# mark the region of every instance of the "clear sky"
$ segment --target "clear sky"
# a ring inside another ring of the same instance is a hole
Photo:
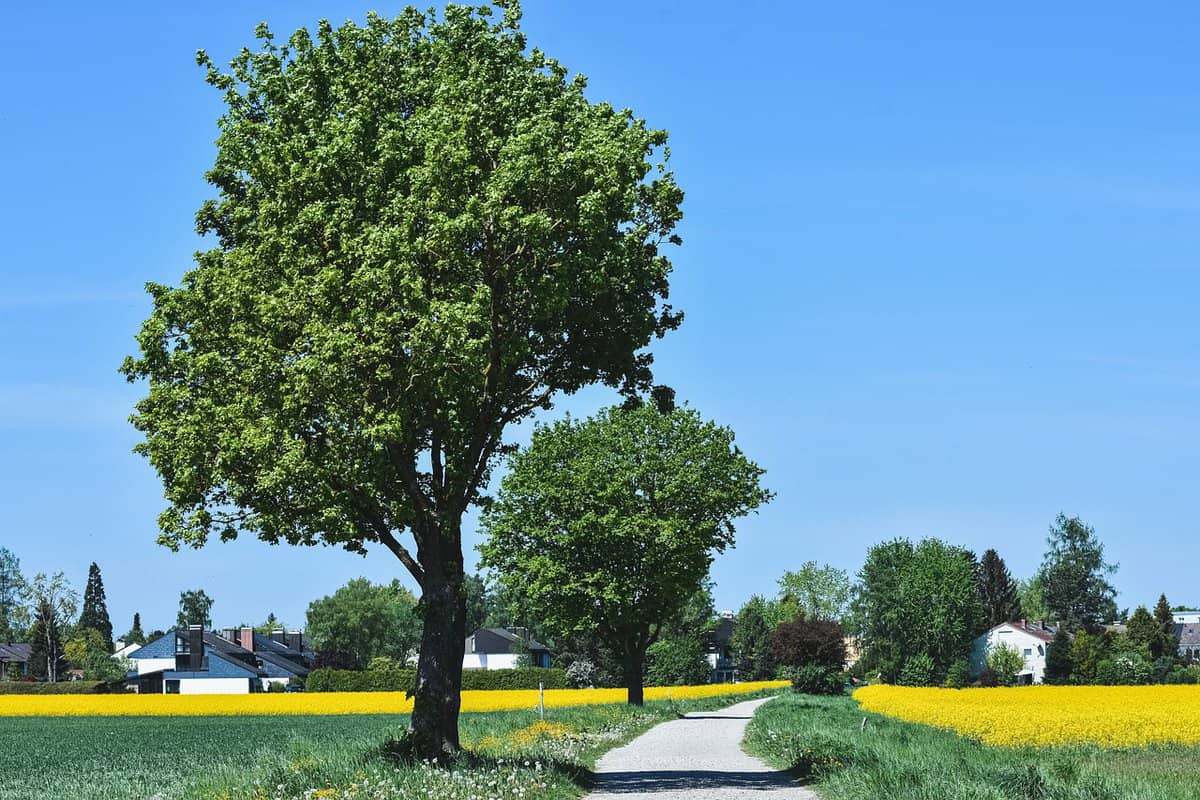
[[[1021,4],[988,10],[956,3],[893,4],[563,2],[526,0],[524,26],[531,42],[590,78],[590,93],[670,130],[674,170],[687,195],[671,300],[688,315],[681,329],[656,346],[658,376],[704,414],[732,427],[779,497],[739,527],[738,546],[714,564],[718,606],[737,607],[751,592],[770,593],[781,572],[812,559],[856,571],[870,544],[887,538],[936,536],[980,551],[995,546],[1020,578],[1039,563],[1047,528],[1060,509],[1094,524],[1119,570],[1120,605],[1151,603],[1164,591],[1173,602],[1200,603],[1195,567],[1200,329],[1197,320],[1200,195],[1198,6],[1101,3]],[[247,540],[176,555],[154,544],[162,490],[148,465],[130,452],[137,436],[125,419],[145,387],[127,386],[116,371],[148,309],[144,281],[177,282],[198,245],[192,213],[211,192],[201,177],[212,159],[219,99],[193,62],[200,46],[224,62],[264,19],[282,36],[322,18],[363,20],[370,5],[337,2],[79,3],[11,5],[0,35],[0,544],[16,551],[26,572],[64,570],[81,591],[90,561],[101,563],[117,632],[140,610],[147,629],[172,625],[180,590],[203,586],[214,598],[217,625],[260,621],[270,611],[297,625],[308,602],[355,576],[408,579],[389,553],[271,547]],[[592,390],[555,409],[587,414],[615,398]]]

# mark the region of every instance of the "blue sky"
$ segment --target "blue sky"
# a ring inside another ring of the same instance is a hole
[[[739,527],[738,546],[714,564],[718,606],[735,608],[752,592],[770,592],[780,572],[812,559],[856,571],[870,544],[886,538],[936,536],[980,551],[994,545],[1020,578],[1039,563],[1047,527],[1061,509],[1094,525],[1119,569],[1120,604],[1152,603],[1164,590],[1173,602],[1200,603],[1192,562],[1199,441],[1200,329],[1196,321],[1200,216],[1196,31],[1200,7],[1139,8],[1110,3],[1030,4],[986,11],[957,4],[716,4],[526,1],[524,26],[531,42],[590,78],[590,96],[627,107],[670,132],[674,168],[687,196],[671,300],[688,314],[683,327],[656,347],[658,375],[704,414],[733,427],[779,497]],[[308,602],[355,576],[406,578],[391,555],[267,546],[247,540],[176,555],[154,544],[162,490],[149,466],[130,452],[137,438],[125,419],[143,388],[124,384],[116,370],[149,306],[140,288],[146,280],[177,282],[198,245],[191,216],[210,190],[201,178],[212,158],[219,99],[193,62],[198,47],[224,62],[264,19],[281,35],[322,18],[362,20],[371,6],[340,2],[209,3],[181,13],[179,4],[127,3],[112,7],[68,2],[14,5],[0,34],[0,232],[0,544],[17,552],[27,572],[64,570],[81,590],[91,560],[102,566],[115,625],[122,632],[136,609],[150,628],[172,623],[180,590],[203,586],[214,598],[217,625],[260,620],[270,611],[298,624]],[[555,409],[588,414],[614,397],[590,390]]]

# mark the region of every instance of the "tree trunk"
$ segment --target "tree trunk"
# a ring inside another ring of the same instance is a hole
[[[461,550],[457,537],[434,536],[428,548],[443,550],[440,558],[427,557],[430,553],[422,552],[424,575],[420,608],[423,624],[412,715],[409,730],[413,754],[422,758],[441,760],[459,750],[458,721],[465,640],[465,598],[462,590],[464,577]]]
[[[644,648],[639,648],[635,643],[627,641],[624,647],[623,670],[623,676],[627,689],[627,703],[636,706],[642,706],[644,701],[644,665],[645,655]]]

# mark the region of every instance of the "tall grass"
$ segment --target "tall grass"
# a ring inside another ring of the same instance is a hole
[[[1200,765],[1200,747],[1176,746],[1111,750],[1094,747],[1044,749],[1028,748],[994,748],[948,732],[862,712],[850,697],[824,698],[790,694],[759,708],[747,729],[745,744],[749,751],[815,785],[823,800],[1193,800],[1200,796],[1195,769],[1180,769],[1180,764]]]

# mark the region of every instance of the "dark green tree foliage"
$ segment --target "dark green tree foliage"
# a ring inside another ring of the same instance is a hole
[[[100,569],[94,561],[89,568],[88,578],[83,597],[81,613],[77,624],[80,629],[92,629],[99,633],[109,654],[113,651],[112,633],[113,629],[106,604],[106,596]]]
[[[1077,517],[1069,518],[1059,513],[1047,540],[1048,548],[1038,575],[1046,604],[1054,620],[1072,632],[1082,629],[1096,632],[1102,623],[1116,618],[1115,589],[1107,578],[1116,571],[1117,567],[1104,561],[1104,548],[1092,529]]]
[[[141,626],[140,614],[135,612],[131,629],[125,634],[122,638],[126,645],[131,644],[144,644],[147,640]]]
[[[1179,652],[1179,638],[1176,633],[1174,614],[1166,597],[1162,593],[1155,607],[1154,616],[1159,628],[1159,640],[1156,647],[1152,649],[1155,658],[1168,657],[1177,659]]]
[[[1144,656],[1154,658],[1161,654],[1161,628],[1145,606],[1138,606],[1128,620],[1126,632],[1128,639]],[[1160,652],[1156,653],[1157,648]]]
[[[1053,641],[1047,646],[1044,682],[1050,684],[1067,684],[1073,671],[1072,648],[1072,641],[1069,633],[1063,627],[1059,627],[1056,631]]]
[[[708,682],[712,671],[711,666],[705,657],[703,645],[699,639],[694,637],[678,637],[657,641],[646,650],[646,683],[652,686],[678,686],[703,684]]]
[[[395,579],[389,584],[373,584],[364,577],[350,581],[330,595],[310,603],[307,614],[307,631],[315,649],[332,663],[331,654],[342,654],[353,668],[364,669],[374,657],[388,657],[405,664],[420,643],[420,623],[417,613],[417,599]]]
[[[24,584],[20,571],[18,558],[8,549],[0,547],[0,642],[12,641],[18,638],[23,631],[22,606],[21,595]]]
[[[832,620],[805,617],[801,615],[790,621],[781,624],[769,635],[769,648],[771,655],[777,664],[790,667],[817,666],[841,670],[846,659],[845,634],[841,624]]]
[[[207,630],[212,629],[211,609],[214,601],[202,589],[181,592],[176,623],[177,630],[185,630],[191,625],[201,625]]]
[[[489,597],[487,587],[483,577],[476,575],[464,575],[464,590],[466,597],[466,616],[465,627],[468,633],[472,632],[484,626],[489,612]]]
[[[170,506],[160,518],[161,541],[172,548],[249,534],[271,543],[338,545],[361,554],[377,544],[394,554],[421,587],[424,627],[411,727],[414,743],[427,758],[455,751],[466,618],[461,519],[487,485],[507,427],[549,407],[556,396],[600,381],[631,395],[652,388],[650,341],[677,327],[682,317],[665,304],[671,263],[659,252],[674,236],[682,194],[665,166],[667,136],[625,111],[587,100],[585,81],[525,42],[516,1],[495,21],[490,9],[449,5],[442,17],[410,8],[391,21],[371,14],[365,25],[320,23],[315,36],[301,29],[282,46],[260,25],[258,51],[243,50],[223,73],[202,52],[198,59],[225,102],[214,166],[206,176],[218,193],[197,214],[198,229],[216,242],[176,288],[152,284],[154,311],[139,333],[140,356],[123,365],[130,380],[149,379],[149,395],[138,404],[135,425],[146,437],[140,448],[162,477]]]
[[[611,408],[585,421],[568,419],[535,429],[531,445],[515,454],[495,504],[482,517],[489,539],[481,549],[484,564],[497,570],[507,581],[520,582],[538,615],[549,625],[563,631],[593,630],[623,654],[623,672],[631,703],[641,704],[645,653],[700,588],[714,556],[734,544],[734,521],[769,500],[771,494],[758,485],[762,471],[735,446],[733,431],[702,420],[694,410],[679,408],[664,414],[652,404],[629,409]]]
[[[930,658],[938,675],[944,675],[952,663],[970,652],[982,615],[975,571],[962,549],[934,539],[926,539],[915,546],[907,540],[897,540],[873,546],[859,575],[859,590],[853,607],[866,669],[880,671],[887,680],[896,680],[907,659],[922,653]]]
[[[987,549],[979,562],[979,590],[983,611],[984,630],[989,630],[997,625],[1022,618],[1022,609],[1017,586],[1003,560],[994,549]]]
[[[769,639],[772,628],[768,622],[768,611],[766,601],[758,595],[753,595],[737,613],[732,633],[731,647],[739,675],[742,680],[765,680],[773,678],[775,674],[775,662],[770,652]]]

